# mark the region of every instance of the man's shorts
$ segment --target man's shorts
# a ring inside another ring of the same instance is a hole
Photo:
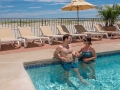
[[[77,64],[73,61],[71,62],[61,62],[61,64],[64,70],[68,71],[75,68],[78,68]]]

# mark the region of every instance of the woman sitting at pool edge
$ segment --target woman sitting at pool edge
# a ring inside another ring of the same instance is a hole
[[[88,78],[96,79],[95,74],[95,66],[94,68],[95,64],[95,59],[97,56],[97,55],[94,48],[92,47],[91,38],[92,37],[86,36],[84,40],[83,38],[84,44],[84,46],[80,48],[81,49],[76,52],[77,57],[81,56],[80,59],[81,61],[82,59],[81,67],[84,71],[85,70],[88,76]]]

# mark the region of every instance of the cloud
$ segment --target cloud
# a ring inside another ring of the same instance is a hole
[[[15,6],[4,6],[7,8],[13,7]]]
[[[8,10],[0,11],[0,13],[2,13],[10,11],[10,9]]]
[[[0,6],[0,8],[10,8],[15,6]]]
[[[28,7],[31,8],[42,8],[40,7]]]
[[[14,12],[18,12],[19,13],[27,11],[25,10],[14,10]]]
[[[21,17],[25,18],[30,17],[32,18],[33,16],[33,18],[37,16],[39,17],[40,16],[48,15],[46,16],[54,14],[53,15],[59,14],[66,13],[68,12],[63,12],[60,10],[45,10],[47,11],[43,11],[29,12],[25,12],[17,13],[19,12],[10,13],[6,13],[8,14],[4,13],[6,14],[2,13],[1,12],[0,17],[3,18],[23,18]]]
[[[93,18],[99,18],[96,13],[91,13],[93,14],[85,14],[81,15],[81,18],[90,18],[88,17]]]
[[[22,11],[11,13],[1,13],[0,16],[2,18],[54,18],[52,17],[57,18],[76,18],[77,17],[77,13],[75,10],[74,12],[68,11],[63,11],[59,9],[55,10],[44,10],[46,11],[42,10],[44,11],[29,12],[22,12]],[[86,18],[96,17],[97,13],[96,11],[95,13],[95,10],[93,10],[91,15],[90,12],[92,11],[86,11],[86,10],[83,12],[79,12],[80,14],[79,13],[80,17],[80,18],[84,18],[88,17]]]
[[[1,0],[4,1],[15,1],[13,0]]]
[[[23,1],[35,2],[71,2],[68,0],[25,0]]]
[[[61,2],[57,3],[53,3],[48,5],[61,5],[59,4],[64,5],[68,3]]]

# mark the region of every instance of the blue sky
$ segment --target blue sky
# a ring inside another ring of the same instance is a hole
[[[0,0],[0,18],[75,18],[77,17],[76,12],[77,11],[62,11],[61,8],[62,7],[69,3],[72,0]],[[86,1],[97,6],[107,4],[111,4],[115,3],[116,4],[120,4],[120,0],[84,0]],[[96,9],[91,9],[89,10],[79,11],[79,17],[84,18],[88,18],[97,17],[97,13]]]

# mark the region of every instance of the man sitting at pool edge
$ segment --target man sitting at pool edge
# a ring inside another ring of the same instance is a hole
[[[69,78],[69,72],[72,68],[74,70],[78,77],[81,82],[85,84],[89,85],[89,83],[85,81],[81,75],[80,74],[78,70],[78,67],[76,63],[74,62],[73,57],[74,55],[75,57],[75,54],[72,49],[72,47],[70,43],[71,43],[72,39],[71,35],[67,34],[66,33],[63,37],[63,44],[57,47],[54,53],[54,57],[57,58],[59,58],[61,61],[61,65],[65,71],[65,73],[64,73],[66,81],[69,81],[68,76]]]

